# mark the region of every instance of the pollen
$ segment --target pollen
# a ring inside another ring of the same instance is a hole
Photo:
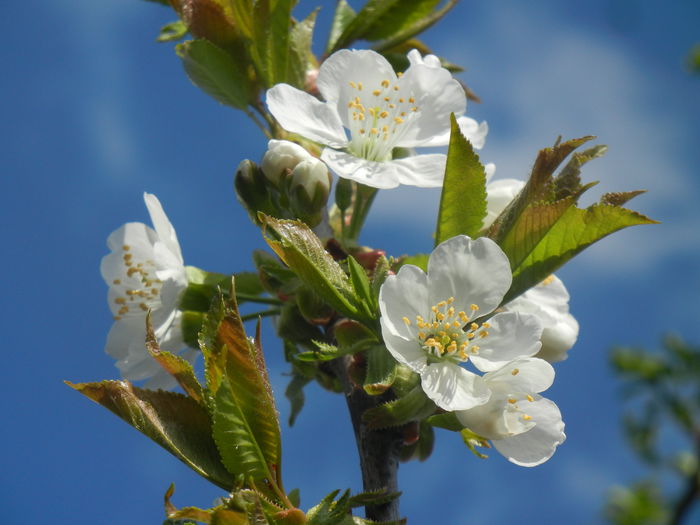
[[[382,111],[379,116],[380,118],[384,118],[388,117],[389,113],[386,111]]]
[[[411,96],[408,100],[408,102],[412,104],[415,103],[415,98]]]
[[[390,84],[389,80],[385,80],[387,79],[381,81],[381,85],[383,88],[387,88],[391,85]]]
[[[470,308],[472,311],[476,311],[480,309],[479,308],[478,305],[474,304],[472,304],[471,303]]]
[[[358,82],[357,85],[357,89],[360,91],[364,90],[363,89],[363,84],[360,82]]]
[[[526,421],[529,421],[533,418],[527,414],[524,414],[522,417],[522,419]]]
[[[409,318],[404,316],[405,317],[402,317],[403,322],[408,326],[412,325],[411,324],[411,322]]]
[[[532,396],[528,394],[526,397],[526,398],[529,402],[533,402],[534,400],[533,396]]]
[[[351,81],[350,80],[349,84],[352,88],[356,89],[357,88],[357,84],[355,82]]]
[[[403,119],[399,117],[395,117],[394,120],[394,121],[396,124],[400,124],[404,122],[404,120]]]
[[[121,280],[119,279],[114,279],[113,282],[114,285],[118,285],[121,284]]]
[[[371,128],[370,130],[370,134],[375,135],[379,134],[378,133],[378,132],[377,128]]]
[[[519,372],[520,372],[518,368],[514,368],[511,373],[511,375],[515,376],[519,374]]]
[[[381,90],[374,90],[373,93],[374,96],[379,96],[381,94]]]
[[[508,403],[513,404],[515,404],[517,402],[516,399],[510,398],[508,399]]]
[[[551,284],[554,280],[554,275],[552,274],[545,278],[540,284],[544,286]]]
[[[139,304],[139,307],[144,311],[148,311],[149,307],[144,303],[143,302]]]
[[[122,297],[118,297],[113,301],[117,304],[122,304],[122,305],[126,303],[126,300]]]

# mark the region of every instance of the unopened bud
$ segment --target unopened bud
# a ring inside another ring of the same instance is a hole
[[[284,180],[294,169],[301,162],[313,158],[304,148],[292,142],[283,140],[270,140],[268,144],[268,149],[263,158],[261,167],[263,173],[269,182],[277,188],[281,188]]]
[[[349,179],[339,178],[336,184],[335,193],[335,203],[340,210],[347,210],[352,205],[353,191],[353,182]]]
[[[252,220],[257,223],[257,212],[261,211],[265,213],[270,214],[274,212],[274,208],[271,201],[269,189],[263,176],[257,165],[251,161],[246,159],[241,162],[237,169],[234,182],[236,192],[238,199],[248,212]]]

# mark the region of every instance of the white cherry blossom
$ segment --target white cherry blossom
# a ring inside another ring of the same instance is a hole
[[[108,300],[115,321],[108,335],[105,351],[117,360],[116,365],[125,379],[135,381],[149,379],[145,386],[149,388],[173,388],[176,383],[149,354],[145,346],[146,313],[150,310],[155,334],[162,349],[175,353],[185,348],[181,324],[182,314],[178,307],[180,295],[187,286],[187,278],[180,248],[175,231],[155,195],[144,193],[144,200],[148,209],[154,229],[142,223],[136,222],[127,223],[112,233],[106,241],[111,252],[101,260],[101,274],[109,287]],[[197,354],[194,350],[186,350],[182,356],[192,362]]]
[[[438,187],[442,185],[445,163],[445,154],[426,154],[397,159],[392,158],[394,147],[408,148],[445,145],[449,139],[451,112],[458,116],[461,129],[476,146],[483,145],[488,127],[462,116],[466,109],[466,98],[463,88],[432,54],[422,58],[416,49],[408,54],[410,65],[404,74],[396,74],[387,60],[378,53],[368,50],[342,50],[333,54],[321,65],[317,79],[317,87],[325,102],[286,84],[278,84],[267,91],[267,104],[270,111],[284,129],[325,145],[321,158],[337,175],[377,188],[393,188],[401,184],[423,187]]]
[[[478,371],[485,372],[496,370],[516,358],[533,356],[540,350],[541,326],[536,316],[518,312],[501,312],[487,318],[500,304],[512,281],[510,266],[507,257],[494,242],[486,238],[472,239],[461,234],[438,245],[429,258],[427,274],[414,265],[403,265],[397,274],[388,277],[381,288],[379,297],[382,333],[386,346],[395,359],[420,374],[422,387],[428,397],[445,410],[464,410],[486,403],[492,393],[481,376],[460,365],[471,362]]]
[[[458,419],[464,426],[479,435],[490,440],[498,452],[515,464],[523,466],[536,466],[546,461],[554,454],[556,447],[565,441],[564,426],[560,412],[555,403],[538,394],[550,387],[554,378],[554,371],[551,365],[544,360],[530,357],[516,359],[499,369],[485,374],[482,379],[492,393],[487,403],[468,410],[454,412]]]

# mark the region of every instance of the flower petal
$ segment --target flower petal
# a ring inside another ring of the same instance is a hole
[[[446,161],[446,156],[443,154],[423,154],[385,162],[394,166],[400,184],[425,188],[440,187],[443,185]]]
[[[421,383],[426,395],[440,407],[449,411],[469,409],[487,402],[491,394],[483,379],[479,376],[470,372],[456,364],[447,361],[436,363],[431,363],[421,375]]]
[[[560,412],[556,404],[547,399],[536,396],[534,401],[527,404],[527,413],[535,423],[534,427],[528,431],[514,436],[492,441],[495,448],[505,457],[514,464],[529,467],[536,466],[545,462],[554,454],[557,446],[564,442],[565,438],[564,427]]]
[[[379,296],[379,305],[381,314],[380,323],[393,334],[409,339],[415,339],[417,332],[415,324],[417,316],[429,317],[427,275],[419,268],[413,265],[407,264],[400,268],[396,275],[389,275],[381,286]],[[410,326],[404,321],[404,317],[410,321]]]
[[[490,226],[511,201],[515,198],[524,186],[526,182],[516,179],[502,179],[488,183],[486,188],[487,194],[487,215],[483,220],[484,227]]]
[[[462,134],[471,144],[474,149],[481,149],[485,144],[488,131],[488,125],[486,121],[480,123],[469,117],[463,116],[456,119]],[[433,136],[433,138],[420,144],[421,147],[443,146],[449,143],[451,130],[447,129],[444,133]]]
[[[395,334],[382,323],[382,337],[387,348],[392,355],[398,362],[407,366],[415,372],[421,374],[424,372],[427,365],[427,355],[421,348],[416,337],[406,338]]]
[[[506,394],[530,394],[542,392],[550,387],[554,380],[555,373],[553,367],[547,362],[541,359],[531,357],[513,360],[498,370],[488,373],[483,376],[489,388],[495,392]]]
[[[320,143],[335,147],[344,147],[347,143],[347,138],[341,120],[333,107],[300,90],[286,84],[277,84],[267,91],[266,100],[269,110],[284,129]]]
[[[367,107],[372,107],[367,103],[372,102],[372,91],[381,87],[382,80],[386,80],[392,85],[396,83],[397,77],[392,67],[386,59],[380,54],[370,50],[349,50],[345,49],[334,53],[323,62],[319,69],[317,80],[317,86],[322,96],[334,110],[346,127],[349,127],[347,103],[359,96],[363,104]]]
[[[511,285],[512,277],[508,258],[496,243],[485,237],[473,240],[463,234],[447,240],[437,246],[431,255],[428,264],[428,285],[430,292],[429,302],[432,305],[451,297],[455,298],[454,306],[457,311],[463,310],[471,316],[470,304],[475,304],[479,306],[478,315],[486,315],[496,308]]]
[[[568,358],[568,350],[572,348],[577,339],[579,331],[579,325],[575,318],[570,313],[566,313],[554,326],[545,327],[542,334],[542,347],[536,356],[551,363],[563,361]]]
[[[144,200],[150,215],[151,220],[159,239],[168,249],[181,267],[183,264],[183,260],[180,247],[175,230],[165,213],[160,202],[156,196],[148,193],[144,193]]]
[[[321,158],[334,173],[341,177],[346,178],[373,187],[381,189],[389,189],[397,187],[399,184],[397,170],[394,161],[386,162],[381,162],[369,161],[344,152],[328,148],[325,148],[322,153]]]
[[[533,356],[540,350],[541,344],[542,325],[536,316],[529,314],[522,314],[518,312],[505,312],[494,315],[488,322],[489,326],[486,330],[487,336],[475,340],[480,348],[477,354],[471,358],[474,365],[480,370],[486,372],[496,370],[516,358]]]

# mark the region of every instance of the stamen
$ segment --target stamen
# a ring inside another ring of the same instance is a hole
[[[409,318],[404,316],[402,319],[407,326],[410,326],[411,324],[411,322]]]
[[[525,413],[522,417],[522,419],[526,421],[530,421],[532,418],[532,417],[526,414]]]
[[[533,396],[532,396],[528,394],[526,397],[529,402],[533,402],[534,400]]]
[[[122,246],[122,248],[125,252],[126,251],[130,250],[130,246],[125,244],[125,245]]]
[[[518,375],[519,371],[520,373],[519,369],[516,368],[512,370],[511,374],[514,376]]]

